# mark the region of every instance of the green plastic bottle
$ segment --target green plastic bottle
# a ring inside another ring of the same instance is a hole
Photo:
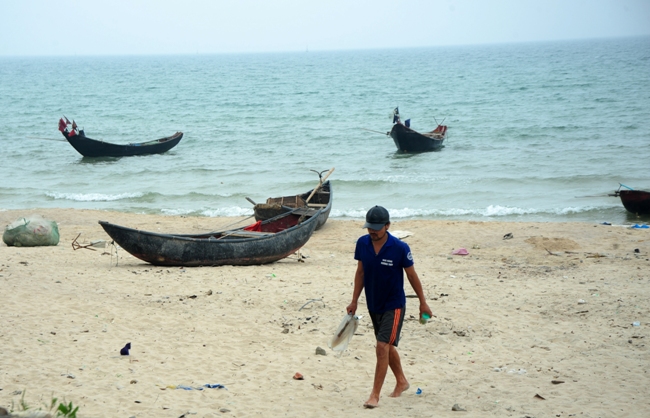
[[[429,321],[430,317],[428,314],[424,313],[423,313],[419,321],[420,321],[420,324],[425,325]]]

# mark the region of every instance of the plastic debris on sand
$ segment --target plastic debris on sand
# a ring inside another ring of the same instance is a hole
[[[359,317],[348,313],[343,319],[336,331],[328,343],[329,348],[335,351],[344,351],[347,347],[358,327]]]

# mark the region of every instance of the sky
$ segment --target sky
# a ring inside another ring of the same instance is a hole
[[[125,55],[205,54],[378,49],[490,44],[620,37],[650,36],[650,0],[182,0],[0,0],[4,19],[0,27],[0,56]]]

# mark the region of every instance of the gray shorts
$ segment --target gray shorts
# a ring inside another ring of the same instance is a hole
[[[404,307],[378,314],[370,312],[369,314],[372,321],[375,335],[377,341],[389,344],[397,347],[399,341],[405,313],[405,307]]]

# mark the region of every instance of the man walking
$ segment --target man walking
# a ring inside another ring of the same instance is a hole
[[[376,348],[376,365],[373,388],[369,398],[363,405],[367,408],[374,408],[378,406],[381,391],[389,366],[396,379],[396,386],[389,396],[398,397],[409,388],[409,383],[403,372],[397,347],[403,323],[406,304],[404,288],[404,271],[419,300],[419,315],[433,316],[425,298],[421,283],[413,265],[413,259],[409,245],[388,233],[390,222],[388,210],[380,206],[375,206],[367,212],[364,226],[369,233],[359,238],[356,245],[355,258],[358,262],[355,275],[352,301],[347,308],[348,314],[355,314],[360,293],[365,287],[365,296],[377,343]]]

